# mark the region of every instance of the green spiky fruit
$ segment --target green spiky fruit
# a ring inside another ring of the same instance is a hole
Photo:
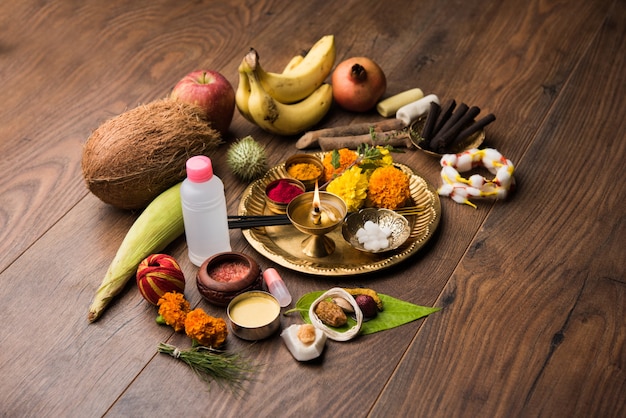
[[[252,136],[248,136],[239,140],[232,144],[227,152],[227,163],[235,175],[245,181],[249,181],[254,180],[262,176],[267,170],[267,160],[264,146],[254,140]]]

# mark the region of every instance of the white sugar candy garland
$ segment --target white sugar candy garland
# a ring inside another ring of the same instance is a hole
[[[468,198],[473,197],[482,197],[498,199],[505,199],[515,184],[513,163],[496,150],[491,148],[484,149],[472,149],[456,154],[446,154],[442,156],[440,163],[442,168],[441,177],[443,184],[438,190],[439,195],[451,197],[455,202],[476,207]],[[459,174],[480,166],[485,167],[490,173],[495,174],[494,178],[490,180],[478,174],[475,174],[466,179]]]

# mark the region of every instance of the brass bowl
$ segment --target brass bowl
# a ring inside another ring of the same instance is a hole
[[[285,169],[288,175],[302,182],[307,190],[312,190],[315,188],[315,184],[317,181],[320,187],[323,183],[325,169],[322,161],[317,155],[309,154],[302,153],[293,155],[285,161]],[[289,172],[290,167],[296,164],[310,164],[315,166],[320,170],[320,174],[316,177],[312,178],[300,178],[292,176]]]
[[[241,293],[253,290],[262,289],[262,285],[261,270],[257,262],[249,256],[245,254],[237,252],[226,252],[219,253],[205,260],[199,269],[196,276],[196,282],[198,290],[205,300],[214,305],[224,307],[228,305],[231,300]],[[217,271],[216,269],[228,263],[232,264],[238,263],[248,267],[247,273],[235,280],[230,281],[216,280],[218,277],[212,277],[211,273]]]
[[[409,129],[411,141],[419,150],[433,157],[441,158],[445,153],[439,153],[422,147],[424,141],[421,135],[426,121],[426,117],[422,116],[412,123]],[[464,140],[459,142],[455,142],[445,154],[457,154],[471,149],[478,148],[484,141],[486,136],[484,129],[481,129]]]
[[[262,291],[250,291],[240,294],[232,299],[227,308],[227,314],[232,332],[238,337],[245,340],[253,341],[267,338],[275,333],[280,327],[280,306],[278,300],[268,292]]]
[[[387,209],[371,208],[367,208],[355,213],[350,214],[342,224],[342,234],[345,240],[354,248],[360,251],[371,253],[380,253],[395,250],[407,241],[411,233],[411,228],[407,219],[394,211]],[[370,221],[382,228],[388,228],[391,233],[388,239],[388,245],[387,247],[374,250],[366,248],[365,243],[360,243],[357,234],[367,221]]]
[[[283,202],[274,200],[270,198],[268,194],[274,187],[278,186],[280,182],[287,182],[292,185],[296,186],[303,194],[306,190],[305,185],[300,181],[296,179],[292,178],[279,178],[268,183],[265,188],[265,194],[266,204],[270,211],[277,214],[285,214],[288,206],[289,202]]]

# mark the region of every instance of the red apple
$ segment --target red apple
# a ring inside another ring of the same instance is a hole
[[[219,73],[215,71],[203,70],[197,70],[188,74],[177,83],[173,89],[170,97],[175,100],[199,105],[206,112],[207,118],[212,124],[213,128],[220,132],[223,136],[227,133],[233,118],[235,106],[235,93],[233,88],[229,81]]]

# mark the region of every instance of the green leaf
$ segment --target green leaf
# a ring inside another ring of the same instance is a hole
[[[331,163],[334,169],[335,168],[336,169],[340,167],[340,155],[338,150],[334,149],[332,152],[331,157]]]
[[[383,310],[378,313],[376,317],[368,321],[363,322],[361,330],[362,335],[372,334],[378,332],[394,328],[411,322],[431,314],[440,310],[442,308],[434,307],[426,307],[417,305],[382,294],[378,294],[383,302]],[[297,302],[294,310],[299,311],[304,321],[310,323],[308,312],[312,303],[325,292],[323,291],[315,291],[303,295]],[[349,316],[347,325],[340,328],[333,328],[338,331],[347,331],[357,322]]]

